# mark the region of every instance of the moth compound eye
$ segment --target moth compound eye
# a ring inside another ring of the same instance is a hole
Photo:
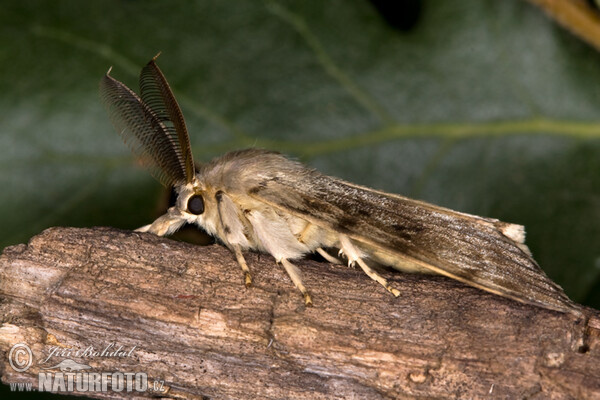
[[[189,212],[195,215],[199,215],[203,213],[204,211],[204,203],[203,198],[201,195],[197,194],[192,196],[188,199],[187,208]]]

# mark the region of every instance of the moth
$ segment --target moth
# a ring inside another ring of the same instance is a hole
[[[325,175],[273,151],[250,149],[230,152],[207,163],[196,165],[193,160],[187,128],[179,106],[166,79],[156,63],[156,56],[140,71],[140,96],[106,72],[100,83],[101,98],[116,129],[135,154],[162,184],[176,188],[177,203],[152,223],[137,230],[162,236],[171,234],[187,223],[197,225],[216,238],[231,250],[243,272],[245,285],[251,286],[251,273],[243,254],[247,250],[266,252],[276,259],[302,294],[306,305],[312,305],[311,295],[303,283],[299,269],[293,261],[315,251],[329,262],[339,263],[341,257],[351,266],[357,265],[371,278],[397,298],[401,293],[372,267],[382,265],[407,272],[440,274],[495,294],[548,309],[579,314],[578,308],[554,282],[549,279],[536,262],[524,242],[525,235],[523,226],[455,211],[412,199],[371,189]],[[339,250],[337,257],[330,254],[331,249]]]

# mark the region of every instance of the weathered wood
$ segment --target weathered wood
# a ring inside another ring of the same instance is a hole
[[[0,259],[0,341],[2,382],[38,382],[38,372],[67,358],[93,367],[90,371],[147,372],[150,381],[164,381],[166,392],[160,395],[173,398],[301,399],[472,398],[600,399],[600,313],[586,308],[589,321],[508,300],[442,277],[384,273],[403,294],[396,299],[358,270],[309,260],[299,263],[315,304],[308,309],[284,272],[269,255],[246,254],[253,273],[254,286],[246,290],[241,272],[229,250],[217,245],[202,247],[145,234],[102,228],[85,229],[52,228],[33,238],[29,243],[6,248]],[[55,346],[65,349],[105,348],[110,342],[132,351],[130,357],[53,357],[45,365],[38,365]],[[9,348],[20,341],[31,346],[35,362],[25,373],[16,373],[8,363]],[[157,393],[124,392],[82,393],[88,396],[113,398],[157,395]]]

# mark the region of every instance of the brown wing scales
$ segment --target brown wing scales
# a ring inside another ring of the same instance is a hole
[[[472,216],[395,195],[375,191],[323,175],[315,171],[304,169],[302,179],[292,178],[284,173],[275,180],[266,180],[254,188],[254,197],[276,207],[306,219],[313,223],[345,234],[358,241],[411,259],[434,272],[451,277],[487,291],[528,303],[565,312],[574,312],[575,306],[559,286],[549,279],[529,254],[524,251],[521,245],[503,234],[499,227],[506,225],[496,220]]]

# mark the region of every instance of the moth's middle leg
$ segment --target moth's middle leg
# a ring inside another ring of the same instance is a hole
[[[356,263],[360,266],[363,271],[372,279],[379,283],[384,287],[397,298],[400,294],[400,291],[392,287],[387,281],[387,280],[380,275],[366,264],[360,255],[360,251],[353,245],[349,238],[345,235],[340,235],[339,238],[341,249],[348,259],[349,266]]]
[[[312,306],[312,300],[310,295],[305,286],[303,285],[298,267],[296,266],[286,259],[283,258],[278,261],[285,269],[295,286],[299,289],[303,296],[305,301],[305,306]]]
[[[333,264],[343,264],[342,261],[341,261],[335,257],[332,256],[323,249],[323,248],[320,247],[315,250],[324,258],[324,259]]]

